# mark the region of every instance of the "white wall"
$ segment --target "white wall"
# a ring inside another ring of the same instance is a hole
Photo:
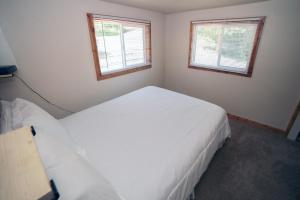
[[[285,129],[290,118],[300,98],[300,31],[299,15],[300,7],[300,0],[273,0],[266,2],[220,8],[198,11],[193,11],[175,14],[166,15],[165,42],[165,74],[164,83],[165,87],[174,90],[193,96],[213,102],[223,107],[230,113],[278,128]],[[248,78],[207,71],[188,69],[189,24],[191,20],[212,19],[246,17],[252,16],[267,16],[267,17],[255,64],[252,78]]]
[[[5,37],[15,57],[18,69],[18,74],[26,80],[34,88],[50,100],[70,110],[77,111],[91,106],[142,87],[148,85],[154,85],[161,86],[163,81],[163,55],[164,15],[149,11],[104,2],[97,0],[50,0],[46,1],[32,0],[0,0],[0,26]],[[150,20],[152,23],[152,68],[138,72],[102,81],[97,81],[95,72],[86,16],[87,12]],[[31,100],[42,106],[57,117],[64,116],[66,113],[60,111],[46,104],[17,81],[7,80],[0,80],[0,98],[8,99],[12,99],[18,96]]]
[[[230,113],[279,128],[284,129],[300,97],[300,50],[299,45],[300,25],[299,21],[300,0],[275,0],[259,3],[166,15],[144,10],[104,2],[97,0],[53,0],[49,1],[27,0],[0,0],[0,27],[13,53],[19,70],[19,74],[37,90],[52,101],[70,110],[77,111],[99,103],[147,85],[156,85],[161,86],[213,102],[223,107]],[[267,16],[262,38],[256,61],[252,79],[225,74],[191,69],[187,69],[188,56],[189,24],[190,20],[239,17],[248,17],[251,16]],[[152,20],[152,40],[153,66],[151,69],[97,82],[92,55],[86,17],[86,12],[105,14]],[[66,114],[46,104],[17,81],[7,80],[0,80],[0,98],[12,99],[18,96],[31,100],[42,106],[56,116],[60,117]],[[8,60],[15,60],[6,52],[0,52]],[[3,44],[0,30],[0,44],[2,49]]]
[[[16,64],[15,61],[15,59],[11,51],[10,47],[7,42],[2,32],[1,27],[0,28],[0,66],[7,65],[11,65]]]

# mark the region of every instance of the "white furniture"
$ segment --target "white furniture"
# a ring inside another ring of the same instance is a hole
[[[66,128],[75,142],[85,149],[86,157],[95,168],[103,174],[121,196],[126,200],[183,200],[189,195],[205,170],[216,151],[230,134],[230,130],[226,113],[222,108],[213,104],[194,98],[167,90],[155,87],[146,87],[72,115],[61,120],[62,125]]]
[[[48,175],[55,183],[62,200],[86,199],[135,200],[185,200],[192,192],[196,184],[208,166],[214,154],[222,145],[226,138],[230,136],[230,130],[226,113],[222,108],[208,102],[157,87],[149,86],[130,93],[109,101],[71,115],[61,120],[57,120],[37,106],[27,101],[20,99],[1,105],[8,106],[4,110],[11,110],[12,116],[6,115],[8,119],[2,120],[7,125],[5,129],[10,129],[9,125],[12,124],[13,129],[23,126],[34,126],[37,133],[35,139]]]

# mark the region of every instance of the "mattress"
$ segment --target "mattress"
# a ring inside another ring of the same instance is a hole
[[[69,116],[60,121],[77,144],[85,150],[85,157],[96,169],[100,171],[122,197],[126,200],[183,200],[187,198],[207,167],[217,149],[221,146],[226,138],[230,136],[230,130],[226,113],[221,107],[202,100],[153,86],[149,86]]]

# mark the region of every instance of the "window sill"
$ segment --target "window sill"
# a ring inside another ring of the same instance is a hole
[[[97,79],[98,81],[107,79],[123,75],[131,73],[140,71],[151,68],[153,66],[151,65],[146,65],[144,66],[143,66],[127,69],[120,71],[110,73],[102,74],[101,75],[101,71],[98,75],[97,73]]]
[[[250,78],[252,76],[252,72],[251,68],[249,69],[247,73],[245,73],[235,72],[222,70],[209,68],[196,65],[189,65],[188,68],[207,71],[217,72],[221,73],[234,75],[246,77]]]

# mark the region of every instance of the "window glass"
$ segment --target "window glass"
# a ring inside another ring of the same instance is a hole
[[[144,66],[151,65],[151,61],[150,34],[150,23],[129,21],[120,19],[106,19],[108,18],[103,19],[100,17],[92,18],[92,24],[95,36],[97,51],[97,56],[99,60],[100,75],[107,74]]]
[[[125,26],[123,27],[124,33],[124,39],[126,63],[129,66],[137,65],[141,63],[145,63],[146,62],[145,57],[144,38],[144,27]]]
[[[228,20],[219,20],[192,22],[192,29],[191,37],[192,35],[191,46],[190,67],[196,67],[243,74],[249,75],[252,70],[249,70],[253,65],[256,52],[254,47],[258,45],[259,37],[261,33],[264,18],[252,18],[250,19]]]

